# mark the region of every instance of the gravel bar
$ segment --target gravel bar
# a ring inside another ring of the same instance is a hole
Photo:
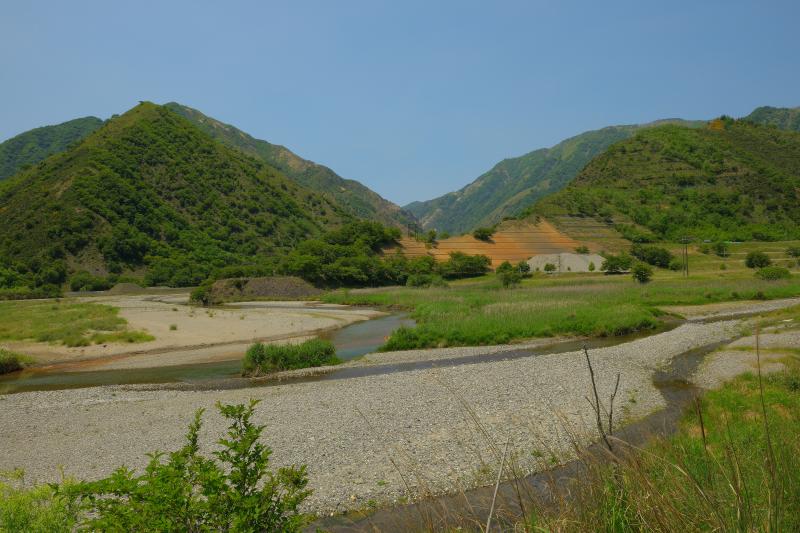
[[[491,482],[502,444],[508,438],[520,470],[532,472],[569,456],[573,440],[589,442],[593,414],[585,398],[591,390],[584,356],[580,351],[507,360],[489,360],[475,364],[417,370],[335,380],[279,384],[255,388],[209,391],[145,390],[128,387],[102,387],[0,396],[0,470],[24,468],[29,483],[59,480],[59,467],[69,476],[91,480],[109,474],[116,466],[144,467],[148,451],[178,449],[196,408],[207,409],[200,443],[208,453],[226,426],[214,407],[216,402],[241,403],[253,398],[261,400],[255,421],[267,426],[263,438],[274,450],[274,465],[307,464],[313,494],[305,509],[321,513],[339,512],[434,493],[451,492]],[[736,335],[739,320],[684,324],[672,330],[616,346],[591,350],[601,398],[609,398],[617,373],[622,374],[617,407],[625,419],[639,418],[666,404],[651,382],[653,371],[688,350],[727,340]],[[474,348],[448,350],[454,355],[475,353]]]

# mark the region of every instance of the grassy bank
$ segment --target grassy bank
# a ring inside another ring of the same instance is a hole
[[[771,282],[754,279],[751,273],[723,276],[697,276],[686,279],[659,273],[661,277],[646,285],[635,284],[628,276],[590,276],[536,277],[511,290],[502,289],[495,279],[490,278],[482,282],[427,289],[401,288],[372,291],[338,291],[324,296],[326,301],[333,303],[385,306],[397,306],[411,310],[418,326],[397,330],[384,345],[384,350],[394,350],[449,346],[502,344],[527,338],[560,335],[610,336],[656,327],[662,314],[658,307],[670,305],[690,305],[739,300],[784,298],[800,295],[800,278]]]
[[[273,345],[258,343],[252,345],[248,350],[244,358],[242,366],[243,375],[250,376],[267,374],[280,371],[340,364],[341,360],[336,356],[335,347],[330,341],[318,339],[312,339],[299,344]]]
[[[675,437],[654,442],[643,450],[621,450],[617,466],[610,466],[608,461],[587,460],[588,474],[572,488],[576,499],[560,502],[557,509],[541,507],[528,518],[528,530],[568,531],[800,531],[800,514],[797,507],[800,497],[800,378],[798,358],[790,356],[786,361],[789,371],[764,377],[761,385],[757,375],[746,375],[705,396],[697,409],[687,415]]]
[[[154,338],[144,332],[127,330],[127,321],[118,316],[118,309],[109,306],[91,303],[80,303],[56,300],[57,301],[14,301],[0,302],[0,341],[33,341],[63,344],[70,347],[87,346],[93,343],[122,342],[144,342]]]

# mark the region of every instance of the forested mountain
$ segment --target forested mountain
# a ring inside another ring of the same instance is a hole
[[[764,106],[756,109],[750,114],[745,119],[759,124],[775,126],[781,129],[800,131],[800,107],[792,108],[779,108]]]
[[[357,181],[342,178],[329,168],[301,158],[285,147],[255,138],[232,126],[213,119],[192,108],[173,102],[164,106],[187,118],[216,140],[261,160],[277,169],[306,188],[328,195],[347,211],[358,217],[377,221],[394,226],[403,227],[415,222],[411,215]]]
[[[490,226],[509,216],[514,216],[540,198],[559,190],[572,180],[592,158],[600,154],[614,143],[629,138],[641,129],[667,122],[673,122],[691,125],[696,123],[674,120],[641,125],[614,126],[583,133],[562,142],[553,147],[536,150],[520,157],[503,160],[464,188],[432,200],[410,204],[404,207],[417,218],[424,228],[455,233],[463,233],[480,226]]]
[[[595,217],[613,224],[632,240],[665,239],[675,240],[685,236],[707,239],[756,240],[800,239],[800,133],[723,117],[712,121],[701,129],[669,125],[641,130],[632,138],[614,145],[590,163],[565,189],[538,202],[530,212],[543,215],[571,215]]]
[[[0,286],[26,285],[35,287],[62,282],[69,271],[84,269],[101,274],[109,272],[144,273],[150,284],[191,285],[201,282],[211,270],[227,265],[258,262],[260,258],[283,254],[295,244],[352,218],[327,197],[302,187],[267,164],[220,144],[186,119],[164,107],[143,102],[126,113],[109,121],[74,147],[0,183],[0,266]]]
[[[72,144],[80,141],[104,124],[101,119],[94,117],[85,117],[54,125],[37,128],[18,135],[0,144],[0,180],[6,179],[26,167],[38,163],[53,154],[64,151]]]

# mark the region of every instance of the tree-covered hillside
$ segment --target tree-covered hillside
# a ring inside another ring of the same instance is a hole
[[[164,107],[144,102],[123,115],[112,119],[74,148],[50,158],[0,184],[0,264],[6,265],[0,275],[0,289],[16,286],[40,287],[63,282],[69,272],[83,269],[100,274],[125,272],[145,275],[150,284],[191,285],[204,280],[212,269],[232,264],[255,263],[261,258],[282,254],[301,241],[351,218],[325,196],[301,187],[270,166],[216,142],[187,120]]]
[[[530,211],[542,215],[572,215],[596,217],[613,223],[633,240],[662,239],[676,240],[684,236],[707,239],[754,240],[800,239],[800,133],[754,124],[748,121],[723,118],[712,121],[704,128],[690,128],[672,125],[642,130],[633,138],[616,144],[594,160],[563,190],[537,203]]]
[[[411,215],[357,181],[342,178],[329,168],[301,158],[285,147],[254,138],[234,127],[211,118],[192,108],[173,102],[164,106],[185,117],[215,139],[227,145],[259,159],[281,171],[287,176],[307,188],[327,195],[352,215],[399,227],[404,227],[415,222]]]
[[[756,109],[745,119],[758,124],[775,126],[781,129],[797,131],[800,131],[800,107],[792,108],[779,108],[764,106]]]
[[[503,160],[490,170],[462,189],[425,202],[415,202],[404,207],[420,221],[425,229],[435,229],[452,233],[463,233],[481,226],[491,226],[507,216],[514,216],[540,198],[562,189],[580,172],[589,161],[615,143],[630,137],[641,128],[654,125],[640,125],[614,126],[584,133],[566,140],[553,147],[534,151],[520,157]],[[694,124],[682,121],[674,121],[687,124]]]
[[[88,135],[102,126],[103,121],[95,117],[85,117],[54,125],[37,128],[18,135],[0,144],[0,180],[6,179],[26,167],[35,164],[56,153],[64,151],[71,145],[82,140]]]

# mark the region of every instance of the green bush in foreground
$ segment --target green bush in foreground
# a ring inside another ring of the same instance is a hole
[[[258,343],[254,344],[247,350],[243,363],[243,374],[248,375],[255,375],[287,370],[339,364],[341,360],[336,356],[334,344],[329,341],[320,339],[311,339],[300,344],[274,345]]]
[[[756,271],[755,276],[766,281],[773,281],[792,278],[789,270],[783,267],[775,266],[767,266]]]
[[[271,470],[269,463],[271,449],[259,442],[264,426],[255,425],[252,420],[257,401],[251,400],[249,405],[216,405],[229,424],[226,434],[216,442],[221,448],[210,458],[200,454],[199,437],[203,410],[198,410],[188,430],[184,447],[170,453],[152,453],[144,473],[138,476],[130,469],[121,467],[110,476],[100,481],[41,486],[26,490],[0,483],[0,531],[175,531],[197,532],[214,531],[241,532],[271,531],[296,532],[307,522],[307,517],[298,511],[299,506],[309,495],[305,466],[294,466]]]

